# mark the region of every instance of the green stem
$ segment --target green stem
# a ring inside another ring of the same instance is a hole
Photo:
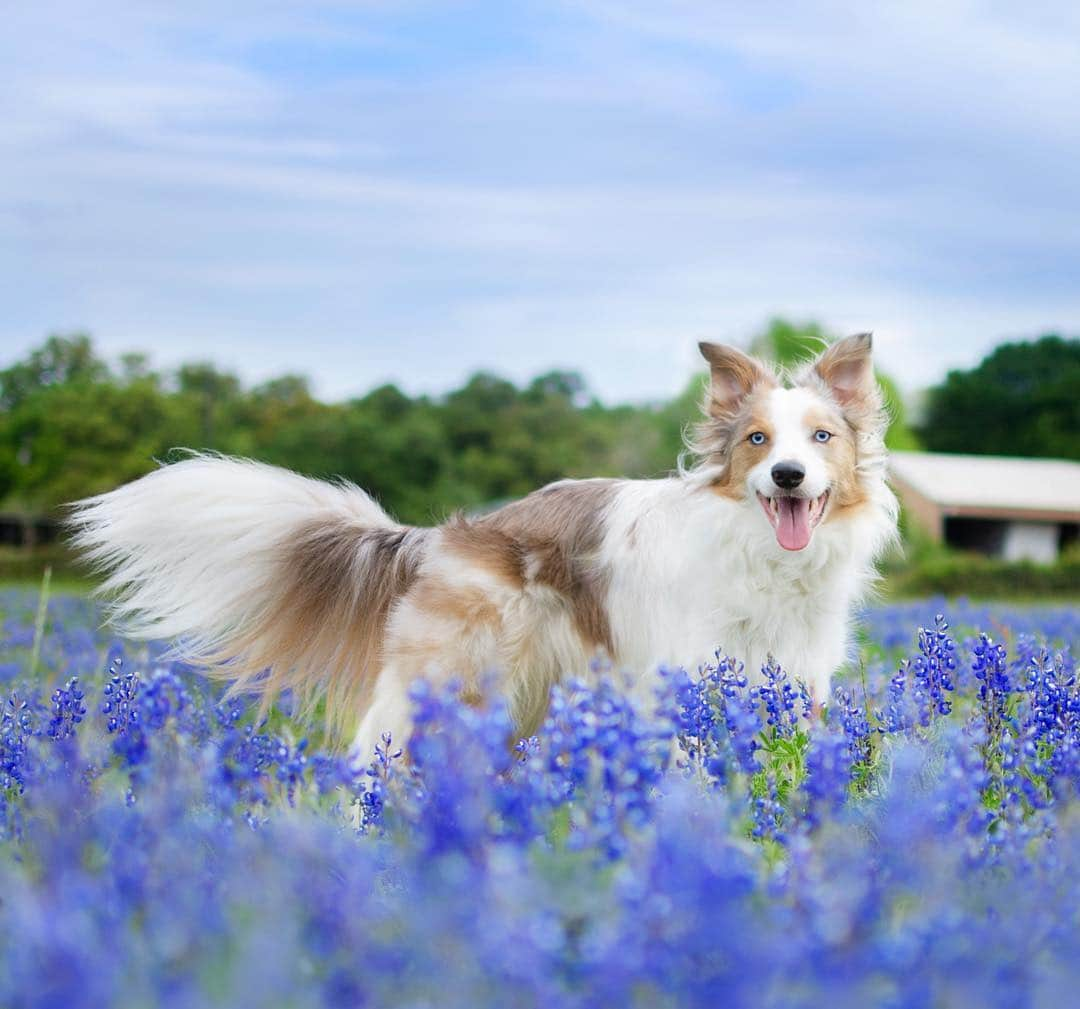
[[[30,666],[30,679],[35,677],[40,657],[41,645],[43,639],[51,578],[51,565],[47,565],[44,570],[38,605]]]

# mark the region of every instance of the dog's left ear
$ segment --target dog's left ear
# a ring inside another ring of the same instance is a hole
[[[727,417],[735,414],[743,400],[759,385],[776,385],[775,379],[758,361],[734,347],[706,342],[700,342],[698,348],[710,367],[710,384],[706,412],[713,417]]]
[[[816,374],[825,384],[837,402],[844,407],[871,397],[877,392],[872,363],[872,333],[862,333],[839,340],[824,351],[814,364],[813,369]]]

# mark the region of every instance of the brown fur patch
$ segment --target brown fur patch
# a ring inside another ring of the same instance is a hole
[[[869,497],[858,475],[858,450],[855,431],[840,411],[823,406],[808,409],[803,422],[809,438],[818,429],[828,430],[833,435],[828,441],[820,446],[829,473],[830,483],[830,497],[825,519],[864,504]]]
[[[503,530],[492,526],[485,518],[471,520],[459,515],[451,518],[442,528],[442,541],[446,548],[471,562],[479,565],[496,577],[520,587],[525,583],[525,568],[524,549],[522,543]]]
[[[745,483],[749,471],[769,454],[773,431],[767,408],[767,397],[772,387],[763,387],[755,391],[744,400],[739,411],[724,424],[722,436],[715,441],[715,460],[724,462],[724,467],[710,485],[720,495],[740,501],[745,494]],[[759,446],[751,443],[748,436],[755,431],[760,431],[767,435],[766,443]]]
[[[321,694],[326,696],[327,719],[333,732],[341,734],[355,715],[367,707],[382,658],[384,628],[393,605],[414,582],[430,530],[406,528],[366,528],[341,520],[315,523],[300,529],[277,559],[275,577],[280,583],[271,594],[281,602],[261,615],[238,636],[229,656],[210,656],[222,676],[234,681],[232,690],[251,690],[261,695],[264,709],[281,690],[292,689],[302,710],[309,710]]]
[[[417,581],[409,596],[410,602],[420,610],[445,620],[474,627],[483,624],[495,624],[499,622],[499,611],[487,593],[478,587],[467,585],[453,585],[434,577],[427,577]]]
[[[486,516],[470,520],[458,518],[444,528],[444,544],[470,561],[483,565],[494,574],[522,587],[533,582],[553,589],[567,601],[576,627],[588,648],[602,648],[614,654],[610,623],[605,606],[605,595],[610,575],[599,566],[598,555],[604,532],[604,514],[615,493],[617,482],[608,480],[569,481],[545,487]]]
[[[752,429],[747,426],[753,417],[761,422],[761,429],[769,433],[764,414],[764,396],[780,384],[774,373],[764,364],[734,348],[704,342],[698,346],[710,365],[710,381],[706,398],[702,406],[705,419],[697,423],[687,444],[690,451],[699,457],[699,466],[715,471],[711,483],[720,493],[735,496],[729,489],[739,485],[736,473],[747,460],[742,444],[743,439]],[[748,445],[746,449],[757,451],[760,447]],[[739,452],[740,459],[733,458]]]

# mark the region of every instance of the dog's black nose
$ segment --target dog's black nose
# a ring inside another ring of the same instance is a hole
[[[779,462],[771,468],[771,475],[774,482],[779,488],[791,489],[799,486],[805,477],[805,468],[797,462],[788,460]]]

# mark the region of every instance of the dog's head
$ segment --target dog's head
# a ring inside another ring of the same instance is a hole
[[[760,508],[762,519],[770,524],[780,547],[791,552],[808,547],[818,525],[836,520],[869,502],[872,479],[879,479],[887,423],[880,392],[872,369],[870,333],[839,340],[795,374],[787,386],[769,366],[731,347],[704,342],[699,346],[710,367],[710,382],[705,408],[706,420],[698,429],[695,448],[704,457],[711,484],[722,495]]]

